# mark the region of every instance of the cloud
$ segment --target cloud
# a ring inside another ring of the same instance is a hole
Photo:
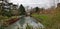
[[[52,3],[54,3],[54,0],[10,0],[10,2],[13,2],[15,4],[20,3],[18,4],[23,4],[25,6],[35,7],[38,6],[43,7],[47,7],[45,6],[49,7],[55,4]],[[55,1],[56,3],[57,1],[58,0]]]

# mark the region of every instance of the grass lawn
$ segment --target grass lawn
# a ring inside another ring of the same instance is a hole
[[[41,22],[45,27],[45,29],[60,29],[60,13],[56,13],[56,16],[54,13],[53,15],[49,14],[35,14],[37,13],[31,15],[34,16],[32,17],[39,18],[39,21],[41,21]],[[40,19],[41,19],[42,20],[40,20]]]

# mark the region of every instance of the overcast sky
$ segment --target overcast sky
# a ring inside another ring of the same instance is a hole
[[[54,5],[54,1],[56,5],[58,2],[58,0],[10,0],[10,2],[13,2],[15,4],[20,4],[18,5],[23,4],[25,6],[34,7],[38,7],[36,6],[41,7],[47,8],[50,7]]]

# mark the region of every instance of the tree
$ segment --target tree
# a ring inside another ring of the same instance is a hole
[[[19,14],[21,15],[25,15],[25,9],[23,5],[21,4],[19,8]]]
[[[0,14],[1,16],[2,5],[2,3],[0,3]]]
[[[38,12],[39,11],[39,7],[34,8],[37,10],[34,12]]]
[[[10,10],[8,11],[3,9],[2,12],[2,16],[12,17],[11,16],[11,11]]]

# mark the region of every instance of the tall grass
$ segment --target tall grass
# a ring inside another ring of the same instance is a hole
[[[44,29],[39,27],[34,27],[30,25],[27,24],[26,29]]]

